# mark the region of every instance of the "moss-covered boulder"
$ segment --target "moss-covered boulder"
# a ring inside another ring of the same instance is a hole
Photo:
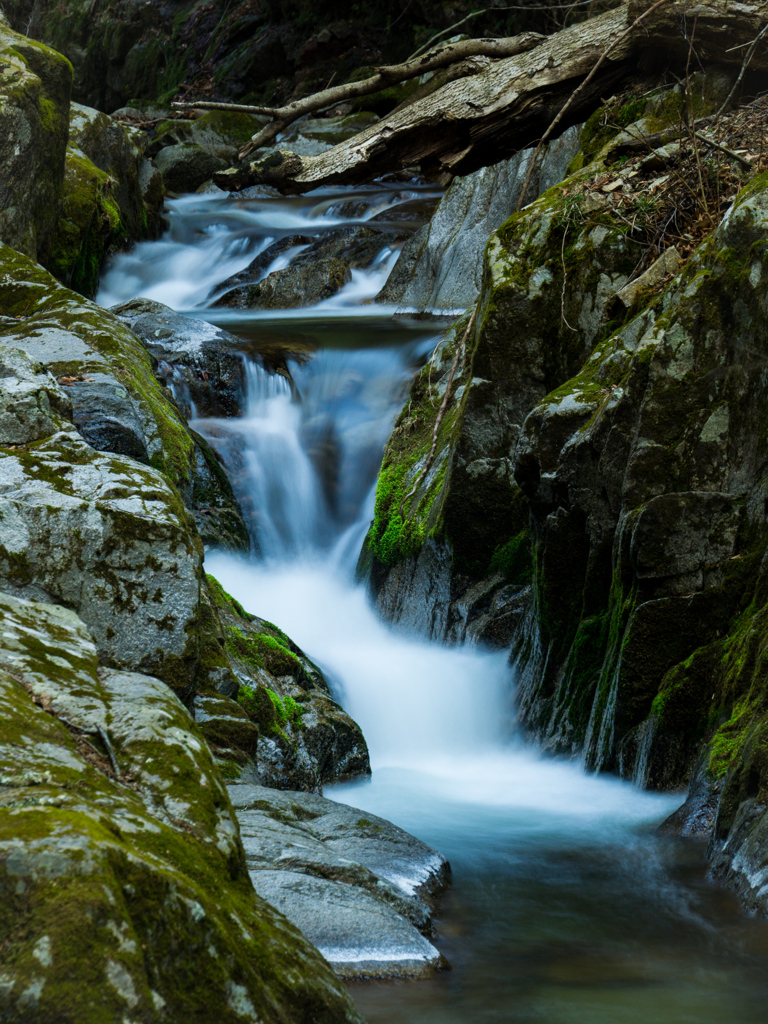
[[[68,112],[72,73],[71,64],[58,53],[11,30],[4,16],[0,13],[0,240],[32,257],[43,254],[57,223],[68,133]]]
[[[491,238],[485,252],[482,289],[475,314],[465,314],[446,335],[416,381],[387,446],[377,488],[375,518],[365,544],[359,571],[368,573],[381,611],[389,618],[405,620],[427,634],[461,641],[469,631],[480,640],[508,644],[518,613],[487,616],[489,604],[513,605],[530,579],[530,551],[527,539],[528,509],[513,476],[513,455],[520,429],[529,411],[545,394],[569,378],[609,330],[607,302],[626,281],[639,257],[639,248],[619,221],[605,215],[600,207],[588,212],[575,190],[580,178],[570,178],[506,221]]]
[[[359,1022],[348,995],[315,948],[276,911],[256,895],[250,882],[234,813],[207,748],[186,710],[161,681],[132,672],[98,671],[97,650],[85,626],[70,610],[0,595],[3,628],[0,681],[3,728],[0,741],[0,1016],[33,1024],[96,1024],[106,1019],[175,1020],[190,1016],[202,1022]]]
[[[157,235],[161,225],[160,213],[163,199],[162,180],[143,155],[145,140],[143,133],[129,130],[98,110],[72,103],[69,114],[70,129],[61,199],[61,214],[47,246],[43,262],[60,281],[87,296],[95,295],[103,259],[112,251],[136,241]]]
[[[526,494],[536,522],[536,585],[546,670],[523,696],[527,716],[535,728],[566,750],[586,746],[588,759],[596,765],[637,769],[637,745],[631,736],[653,710],[659,726],[644,752],[641,776],[661,786],[685,779],[707,726],[723,673],[702,656],[699,664],[685,662],[696,650],[727,635],[731,619],[749,602],[753,576],[765,545],[764,423],[768,400],[761,366],[768,341],[764,328],[765,230],[768,214],[766,183],[760,178],[742,192],[714,235],[702,246],[661,299],[598,348],[577,376],[548,396],[529,415],[518,447],[516,477]],[[690,695],[690,675],[705,692],[706,712],[691,698],[687,725],[681,717],[680,688]],[[665,738],[682,734],[686,742],[667,748]]]
[[[193,145],[203,148],[215,157],[225,160],[229,164],[236,162],[238,150],[244,145],[268,122],[268,118],[240,112],[213,110],[194,120],[175,119],[162,122],[157,125],[147,149],[149,156],[156,156],[163,148],[180,145]]]
[[[74,418],[89,443],[105,450],[138,457],[163,473],[178,490],[188,508],[193,511],[203,540],[247,549],[248,541],[243,519],[223,469],[208,444],[191,432],[167,388],[156,379],[152,357],[139,339],[114,315],[62,286],[40,266],[6,246],[0,245],[0,314],[8,318],[0,322],[0,339],[24,350],[64,382],[74,407]]]
[[[199,613],[202,549],[193,524],[178,495],[159,472],[122,456],[101,454],[86,444],[73,426],[61,417],[50,417],[56,432],[39,440],[29,441],[30,430],[20,431],[14,442],[0,450],[0,577],[4,589],[18,596],[48,601],[76,609],[94,634],[102,662],[113,667],[145,671],[159,676],[186,698],[194,687],[199,658]],[[37,400],[42,404],[47,396],[44,385]]]
[[[327,682],[318,667],[276,626],[246,612],[211,575],[206,578],[221,630],[211,651],[213,658],[221,658],[222,649],[232,673],[217,684],[218,693],[198,696],[195,707],[203,731],[218,756],[227,763],[224,773],[233,780],[258,782],[275,788],[321,792],[323,784],[371,773],[367,747],[360,728],[332,697]],[[256,752],[252,728],[256,728],[260,735]]]

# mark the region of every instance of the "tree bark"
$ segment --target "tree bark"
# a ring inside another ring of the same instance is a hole
[[[609,51],[594,79],[580,92],[561,128],[573,123],[620,82],[636,72],[639,63],[664,60],[684,69],[692,47],[698,59],[740,66],[747,48],[768,21],[768,5],[715,0],[693,7],[690,0],[670,0],[651,11],[647,2],[633,0],[628,4],[550,36],[529,52],[497,60],[483,72],[448,83],[435,93],[394,112],[366,130],[316,157],[301,157],[279,149],[213,177],[219,187],[236,190],[257,182],[272,185],[287,193],[301,193],[327,184],[356,184],[419,163],[425,172],[465,174],[494,162],[536,142],[604,54]],[[768,47],[757,46],[749,68],[768,71]],[[649,14],[635,27],[633,22],[647,10]]]

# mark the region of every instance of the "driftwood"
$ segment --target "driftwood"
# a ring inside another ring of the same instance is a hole
[[[360,81],[325,89],[280,108],[208,102],[177,102],[172,105],[179,109],[224,109],[269,116],[274,120],[254,136],[241,152],[242,158],[254,149],[269,144],[292,123],[300,117],[346,101],[375,93],[385,88],[458,63],[474,57],[499,58],[513,56],[533,49],[546,37],[530,31],[513,37],[500,39],[470,39],[451,44],[403,63],[379,68],[374,75]],[[471,64],[466,64],[465,74],[474,73]],[[485,64],[475,66],[476,71],[482,70]]]
[[[235,190],[257,183],[271,184],[288,193],[301,193],[321,186],[342,183],[356,184],[418,163],[428,172],[468,173],[535,143],[567,104],[569,117],[560,124],[563,129],[591,109],[619,83],[637,74],[638,66],[658,65],[684,68],[693,51],[699,61],[742,66],[746,49],[752,49],[750,71],[768,71],[768,46],[751,46],[768,23],[768,4],[714,0],[694,7],[690,0],[669,0],[654,4],[635,1],[545,38],[531,51],[495,60],[484,71],[447,83],[432,94],[394,112],[372,126],[316,157],[301,157],[279,149],[214,176],[219,187]]]

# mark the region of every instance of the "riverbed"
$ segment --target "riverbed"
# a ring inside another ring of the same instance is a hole
[[[515,670],[504,653],[431,643],[380,622],[355,576],[355,564],[373,509],[373,490],[384,444],[407,394],[408,382],[436,344],[446,324],[402,316],[373,302],[397,258],[397,248],[385,243],[369,271],[356,271],[341,293],[308,309],[266,313],[213,308],[225,279],[242,270],[274,241],[300,231],[313,237],[353,224],[397,224],[397,213],[436,196],[427,189],[396,187],[323,193],[297,199],[190,196],[171,202],[167,235],[116,259],[105,275],[98,300],[107,305],[142,295],[222,326],[240,337],[249,377],[246,406],[239,420],[197,420],[192,424],[226,455],[236,448],[244,471],[235,485],[250,514],[254,543],[251,559],[209,550],[205,565],[247,609],[278,624],[322,667],[342,704],[363,728],[371,750],[372,780],[326,789],[326,795],[388,818],[441,850],[451,860],[454,881],[437,914],[435,943],[453,968],[428,981],[356,984],[351,989],[369,1024],[470,1024],[532,1021],[543,1024],[763,1023],[768,1002],[768,924],[744,916],[732,896],[708,880],[702,844],[657,837],[655,828],[682,801],[683,794],[650,794],[611,777],[590,775],[576,762],[543,757],[515,730]],[[287,352],[293,383],[265,371],[257,355],[276,346]],[[418,225],[403,215],[404,232]]]

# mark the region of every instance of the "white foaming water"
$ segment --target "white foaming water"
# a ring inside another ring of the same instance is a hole
[[[437,191],[402,189],[346,192],[325,189],[294,199],[251,198],[242,199],[220,194],[185,196],[167,203],[168,229],[160,241],[139,243],[128,253],[118,254],[103,273],[96,302],[108,307],[139,296],[164,303],[179,311],[201,310],[219,294],[219,286],[233,275],[243,271],[255,257],[275,241],[294,234],[316,238],[341,226],[376,225],[376,219],[414,201],[414,197],[436,198]],[[344,309],[376,296],[399,253],[386,247],[370,272],[352,271],[352,280],[327,308]],[[283,268],[305,247],[297,244],[289,253],[278,256],[261,276]],[[348,216],[344,205],[352,203],[356,215]]]
[[[643,792],[615,778],[587,775],[574,763],[544,757],[512,735],[512,679],[506,655],[466,647],[450,648],[408,636],[391,629],[376,616],[363,589],[324,558],[254,564],[219,552],[206,556],[206,567],[247,609],[275,621],[326,671],[346,709],[361,725],[371,753],[373,784],[343,786],[334,791],[343,800],[401,821],[410,800],[422,805],[429,795],[444,816],[446,805],[462,806],[472,818],[483,805],[494,815],[500,809],[538,821],[541,827],[573,833],[598,827],[616,832],[669,813],[680,799]],[[459,836],[467,823],[456,817],[456,832]]]

